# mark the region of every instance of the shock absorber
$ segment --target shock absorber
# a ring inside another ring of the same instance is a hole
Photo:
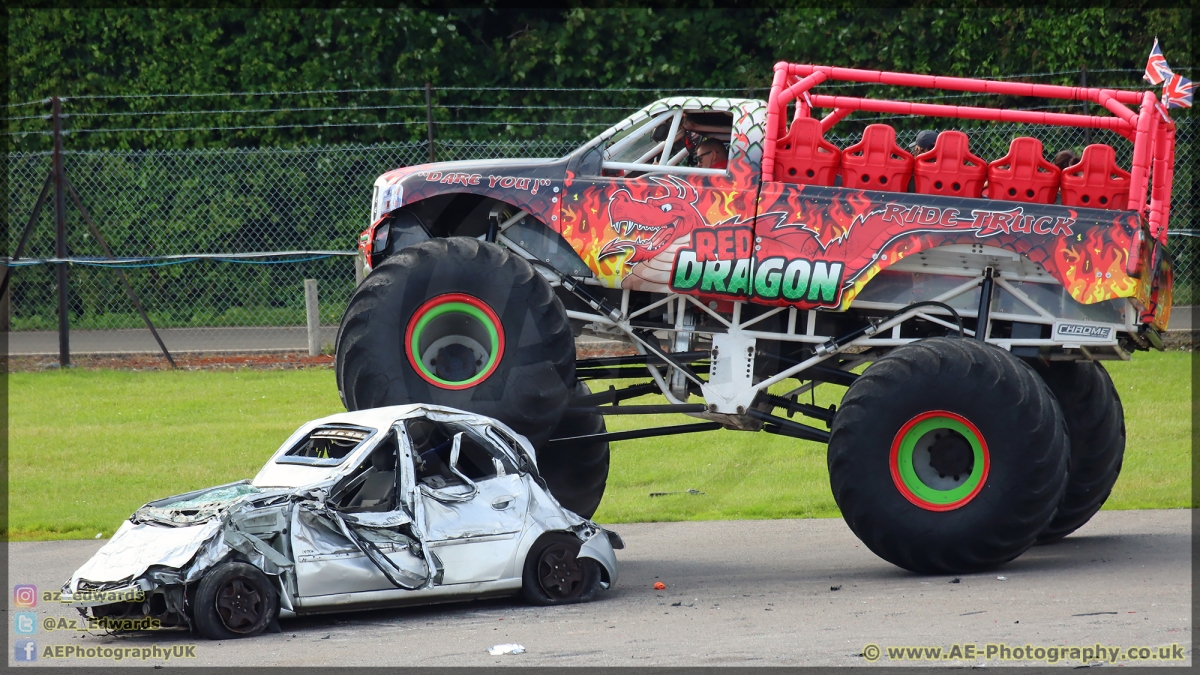
[[[685,353],[691,351],[696,321],[696,317],[685,298],[680,297],[677,301],[678,306],[675,312],[674,330],[675,334],[672,349],[673,353]],[[677,400],[686,401],[688,397],[688,379],[685,373],[676,369],[672,369],[669,382],[671,393]]]

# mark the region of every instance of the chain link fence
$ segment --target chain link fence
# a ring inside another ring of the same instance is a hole
[[[135,262],[117,268],[86,263],[70,264],[68,301],[72,331],[104,331],[145,328],[119,277],[123,272],[155,325],[166,332],[188,330],[197,349],[220,348],[230,328],[301,327],[305,325],[304,279],[318,279],[321,324],[335,327],[355,285],[355,266],[351,252],[368,219],[373,180],[392,168],[429,161],[429,146],[425,141],[382,144],[180,151],[65,151],[65,175],[116,257],[296,252],[292,255],[250,259],[225,257]],[[1194,118],[1179,120],[1170,245],[1175,261],[1175,304],[1196,304],[1200,279],[1200,242],[1197,223],[1196,136]],[[57,295],[54,264],[18,263],[10,269],[10,327],[15,334],[57,330]],[[50,152],[7,155],[8,193],[6,258],[12,255],[52,165]],[[1081,150],[1088,140],[1085,130],[1050,126],[994,125],[967,129],[973,152],[989,160],[1004,155],[1014,135],[1039,137],[1049,155],[1067,147]],[[438,161],[511,157],[559,157],[583,141],[441,141],[435,145]],[[69,257],[102,259],[104,252],[69,196],[66,227]],[[54,203],[51,197],[43,208],[20,258],[37,260],[55,257]],[[1089,141],[1110,144],[1118,151],[1118,164],[1130,166],[1130,144],[1108,131],[1092,131]],[[843,148],[857,141],[857,134],[828,139]],[[900,129],[898,142],[907,146],[917,132]],[[166,339],[171,349],[189,349]],[[328,328],[323,341],[333,341]]]

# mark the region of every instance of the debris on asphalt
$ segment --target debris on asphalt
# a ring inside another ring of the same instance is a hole
[[[843,586],[839,584],[839,585],[832,586],[830,587],[830,591],[839,591],[842,587]]]
[[[679,607],[682,605],[682,601],[681,601],[670,604],[673,607]]]
[[[525,653],[525,648],[519,644],[511,643],[509,644],[501,644],[493,646],[488,649],[488,654],[495,656],[509,654],[518,654]]]
[[[998,576],[997,579],[1002,581],[1006,581],[1007,579],[1007,577],[1003,576]]]
[[[953,584],[957,584],[961,583],[961,582],[960,578],[956,577],[949,582],[949,583]]]
[[[661,582],[655,582],[653,586],[655,590],[666,590],[666,586],[663,582],[659,581]]]
[[[689,489],[685,491],[663,492],[655,492],[649,493],[649,497],[654,497],[681,494],[702,495],[707,494],[696,489]]]

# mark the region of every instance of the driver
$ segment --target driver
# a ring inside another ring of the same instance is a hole
[[[726,169],[728,161],[728,152],[725,145],[719,141],[714,139],[706,139],[697,147],[695,155],[698,167],[703,168]]]

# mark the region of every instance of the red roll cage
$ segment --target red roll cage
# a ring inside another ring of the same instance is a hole
[[[786,132],[785,116],[788,104],[796,100],[795,118],[811,117],[812,108],[828,108],[833,110],[819,121],[822,134],[854,111],[1037,124],[1111,130],[1133,142],[1131,182],[1126,209],[1137,212],[1148,220],[1151,235],[1165,245],[1170,206],[1175,144],[1175,124],[1153,92],[1024,83],[798,64],[779,62],[774,66],[774,77],[768,101],[768,120],[762,166],[762,180],[775,181],[777,143]],[[1102,106],[1114,116],[1101,116],[938,104],[809,93],[825,81],[841,81],[992,94],[1086,101]],[[1128,106],[1139,106],[1137,112]]]

